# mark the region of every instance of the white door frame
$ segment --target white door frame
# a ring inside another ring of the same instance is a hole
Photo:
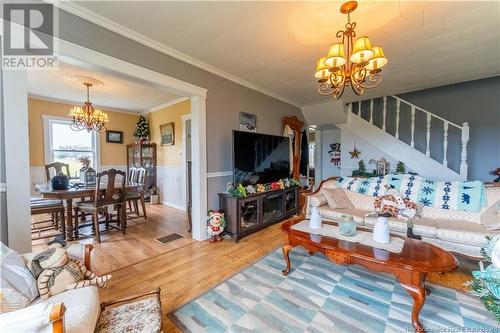
[[[135,81],[152,84],[163,90],[189,97],[191,101],[192,129],[192,157],[193,207],[192,216],[193,220],[192,237],[196,240],[203,240],[207,239],[205,214],[207,210],[207,186],[206,121],[206,105],[207,89],[168,76],[124,61],[102,53],[59,39],[59,48],[58,57],[63,62],[85,67],[104,70],[110,74]],[[16,143],[17,154],[29,156],[29,143],[24,144]],[[27,106],[20,116],[20,110],[11,111],[24,120],[23,125],[27,132]],[[19,172],[14,175],[7,175],[7,182],[19,182]],[[29,212],[29,194],[27,200],[23,203],[22,211]],[[24,90],[26,94],[24,103],[27,103],[27,80],[19,84],[25,85]],[[29,190],[29,172],[26,172],[26,186]],[[8,211],[15,209],[21,209],[8,205]],[[30,231],[28,227],[25,232],[30,236]],[[5,132],[7,139],[12,140],[7,136],[10,132]],[[14,221],[18,219],[11,220],[9,214],[9,220]],[[5,83],[3,89],[5,90]]]

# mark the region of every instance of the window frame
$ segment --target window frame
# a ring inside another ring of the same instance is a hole
[[[46,115],[45,114],[41,116],[43,120],[44,140],[44,156],[46,165],[54,162],[54,151],[52,147],[52,124],[57,123],[71,125],[71,118],[54,116]],[[100,146],[100,134],[95,131],[91,132],[94,159],[95,163],[94,167],[98,173],[101,171]],[[89,152],[86,150],[57,150],[59,151],[82,152]]]

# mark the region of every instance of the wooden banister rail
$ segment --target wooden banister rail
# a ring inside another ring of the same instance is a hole
[[[387,102],[388,98],[394,98],[396,102],[395,105],[395,132],[393,136],[397,139],[400,139],[401,104],[404,104],[410,107],[410,140],[409,145],[415,149],[415,131],[416,122],[415,122],[417,111],[424,113],[425,119],[425,141],[426,139],[425,151],[422,151],[426,156],[431,157],[431,139],[435,142],[440,139],[431,137],[431,124],[433,118],[443,123],[443,134],[442,141],[443,153],[443,158],[440,162],[443,166],[448,167],[448,134],[450,126],[457,128],[461,134],[460,142],[461,146],[460,157],[460,175],[462,179],[466,180],[468,171],[467,154],[467,148],[469,140],[469,126],[467,122],[459,125],[396,96],[384,96],[382,99],[383,104],[382,109],[382,122],[381,129],[385,132],[389,134],[386,129],[387,117]],[[355,111],[352,103],[347,104],[349,112],[362,118],[362,111],[363,101],[356,101],[357,107]],[[373,124],[374,99],[370,99],[370,106],[369,123]]]

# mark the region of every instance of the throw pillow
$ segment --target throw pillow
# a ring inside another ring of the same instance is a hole
[[[321,192],[324,196],[325,197],[329,207],[333,209],[354,208],[351,202],[347,196],[342,188],[335,188],[331,189],[322,189]]]
[[[0,313],[13,311],[24,308],[32,302],[39,295],[35,279],[31,273],[26,267],[18,253],[10,249],[2,243],[0,243],[0,265],[1,267],[0,292],[2,296],[1,302]]]
[[[328,203],[324,195],[320,193],[317,194],[309,196],[309,203],[311,207],[320,207]]]
[[[488,230],[496,230],[500,229],[500,200],[496,202],[484,212],[480,215],[480,220],[483,226]]]

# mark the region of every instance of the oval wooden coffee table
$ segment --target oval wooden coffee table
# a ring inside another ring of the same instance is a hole
[[[283,274],[287,275],[291,268],[289,254],[291,249],[296,246],[302,246],[312,254],[316,252],[321,252],[330,260],[338,264],[347,265],[358,264],[372,271],[389,273],[394,275],[402,286],[410,295],[413,299],[412,316],[412,324],[417,332],[426,332],[419,321],[419,313],[424,304],[426,295],[425,280],[427,273],[434,272],[442,273],[451,271],[458,267],[458,261],[452,254],[438,247],[420,240],[394,235],[405,240],[401,253],[394,253],[383,250],[374,251],[373,247],[357,243],[291,229],[294,224],[304,221],[304,216],[286,220],[281,226],[286,238],[283,252],[287,267],[283,270]],[[367,228],[358,227],[358,230],[371,231]]]

